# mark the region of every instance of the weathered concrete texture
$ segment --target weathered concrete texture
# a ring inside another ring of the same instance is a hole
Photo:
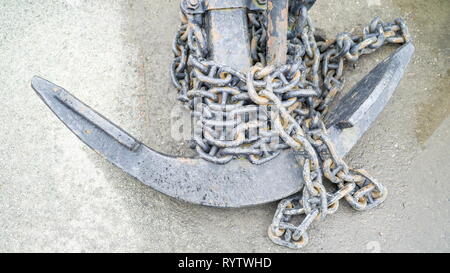
[[[291,251],[271,244],[265,234],[276,204],[236,210],[214,209],[185,204],[154,191],[122,173],[84,145],[51,113],[30,88],[31,76],[38,74],[62,86],[153,148],[172,154],[192,154],[186,145],[170,138],[169,113],[177,103],[175,92],[169,81],[168,68],[171,58],[170,45],[178,25],[178,0],[94,1],[87,0],[47,1],[8,1],[0,2],[0,99],[2,103],[0,145],[0,251],[54,251],[61,252],[84,251],[164,251],[269,251],[278,252]],[[338,213],[313,226],[308,252],[345,251],[365,252],[379,249],[383,251],[449,251],[450,149],[449,35],[447,29],[450,22],[450,2],[446,0],[341,0],[337,1],[319,1],[311,12],[317,26],[324,29],[328,35],[367,24],[374,16],[380,15],[388,21],[400,16],[408,21],[417,48],[416,55],[403,81],[385,111],[348,157],[350,164],[357,167],[365,167],[390,189],[390,198],[378,209],[364,213],[355,212],[343,204]],[[391,47],[366,58],[358,65],[358,71],[348,71],[348,88],[391,52]]]

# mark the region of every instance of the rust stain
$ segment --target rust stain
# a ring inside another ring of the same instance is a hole
[[[428,99],[420,103],[418,107],[416,122],[416,138],[420,144],[424,144],[433,134],[436,130],[446,118],[450,116],[450,92],[448,92],[448,84],[450,81],[450,70],[448,70],[446,75],[438,80],[433,88],[431,88],[430,94],[433,94]]]
[[[267,51],[267,55],[268,63],[271,64],[278,65],[286,63],[287,57],[287,41],[288,19],[288,1],[281,0],[278,4],[284,6],[274,6],[273,2],[270,1],[268,4],[268,14],[269,12],[268,21],[268,32]]]
[[[194,159],[190,158],[179,157],[181,158],[177,158],[177,161],[181,162],[179,163],[187,164],[195,166],[198,165],[199,161],[199,160]]]

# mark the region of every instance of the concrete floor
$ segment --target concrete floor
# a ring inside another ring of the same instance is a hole
[[[184,203],[158,193],[123,173],[80,142],[48,109],[29,87],[32,75],[40,75],[62,86],[153,148],[172,154],[193,154],[184,144],[170,138],[169,114],[176,102],[175,90],[170,83],[167,69],[171,59],[170,45],[178,25],[178,0],[95,1],[91,0],[50,0],[19,1],[8,0],[0,2],[0,120],[2,130],[0,136],[0,252],[102,252],[156,252],[187,251],[254,252],[258,251],[279,252],[292,251],[274,245],[265,237],[276,203],[252,208],[229,210],[207,208]],[[407,20],[413,35],[417,51],[405,77],[390,103],[376,123],[347,157],[350,164],[357,167],[365,167],[390,189],[390,197],[379,209],[359,214],[344,204],[338,213],[313,226],[310,246],[298,252],[402,252],[450,252],[450,134],[449,49],[450,0],[351,0],[319,1],[311,13],[317,25],[329,35],[366,24],[377,14],[388,20],[401,16]],[[361,61],[357,71],[348,71],[348,88],[391,52],[393,48],[387,48]]]

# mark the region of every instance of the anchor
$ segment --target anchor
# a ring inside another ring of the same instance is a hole
[[[247,160],[231,160],[227,162],[212,162],[202,157],[176,157],[158,152],[150,148],[85,104],[63,88],[36,75],[31,83],[33,89],[58,118],[83,142],[110,162],[141,182],[166,195],[191,203],[213,207],[232,208],[251,206],[272,202],[294,195],[304,188],[303,169],[297,162],[298,152],[291,149],[283,149],[269,161],[259,164],[253,164]],[[261,0],[232,0],[226,1],[182,0],[180,5],[187,27],[194,27],[190,24],[201,17],[206,28],[202,30],[207,38],[207,48],[198,47],[198,50],[206,52],[204,61],[221,64],[220,69],[224,78],[229,77],[242,82],[247,81],[257,53],[252,40],[249,13],[257,12],[266,16],[266,66],[279,67],[285,65],[288,61],[291,48],[289,40],[293,31],[289,21],[292,5],[296,5],[299,15],[308,10],[314,5],[315,1]],[[414,45],[405,38],[402,45],[389,57],[378,65],[349,91],[331,102],[323,116],[324,125],[339,157],[344,157],[370,127],[388,103],[399,83],[414,52]],[[385,29],[383,41],[373,39],[366,34],[366,40],[372,39],[370,45],[364,45],[368,54],[388,41],[395,42],[399,37],[392,34],[400,28]],[[334,42],[348,49],[344,52],[336,52],[330,59],[346,56],[350,59],[352,52],[349,40],[337,37]],[[304,89],[315,91],[318,85],[314,85],[312,79],[303,89],[298,85],[292,90],[300,92]],[[180,99],[186,101],[190,93],[183,92],[194,88],[187,86],[181,88]],[[316,37],[324,48],[333,43],[321,37]],[[185,63],[195,68],[194,60],[184,55]],[[173,66],[172,77],[177,85],[177,76]],[[203,74],[190,71],[199,78]],[[372,29],[384,24],[374,23]],[[310,94],[303,92],[302,96],[315,96]],[[299,95],[295,99],[299,101],[304,98]],[[197,37],[192,40],[199,42],[201,37]],[[180,51],[176,45],[174,51]],[[240,156],[230,156],[234,159]]]

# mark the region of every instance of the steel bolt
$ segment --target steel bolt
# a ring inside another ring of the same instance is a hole
[[[200,4],[199,0],[188,0],[187,3],[187,7],[190,9],[196,9],[199,5]]]

